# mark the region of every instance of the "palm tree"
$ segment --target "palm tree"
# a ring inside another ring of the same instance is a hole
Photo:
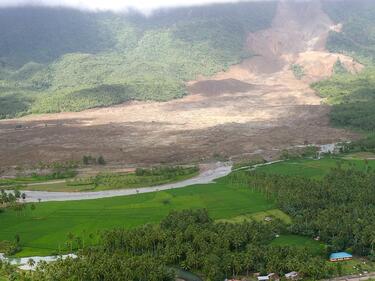
[[[70,245],[71,252],[73,252],[73,241],[74,237],[75,237],[73,233],[69,232],[67,235],[68,241]]]
[[[31,271],[36,264],[36,262],[31,258],[29,258],[27,262],[27,264],[30,268]]]

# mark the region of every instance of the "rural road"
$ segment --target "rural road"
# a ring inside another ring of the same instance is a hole
[[[121,196],[125,196],[171,189],[175,189],[197,184],[207,184],[212,182],[216,179],[228,175],[231,171],[232,167],[231,164],[225,163],[216,163],[209,168],[209,169],[202,172],[197,176],[193,178],[184,181],[168,184],[157,186],[132,189],[122,189],[91,192],[57,192],[35,191],[22,190],[21,192],[26,194],[25,202],[37,202],[41,199],[41,202],[56,201],[64,201],[85,200]]]

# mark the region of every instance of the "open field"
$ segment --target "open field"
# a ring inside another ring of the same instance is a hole
[[[244,221],[248,221],[253,220],[259,222],[265,221],[265,218],[268,217],[272,218],[279,219],[286,224],[290,224],[291,222],[291,218],[286,214],[280,210],[278,209],[273,209],[269,210],[255,213],[251,213],[234,217],[227,219],[220,219],[216,221],[221,222],[238,223],[242,223]]]
[[[0,240],[13,240],[15,234],[19,234],[21,238],[21,243],[25,250],[21,255],[49,254],[57,252],[59,248],[66,250],[67,234],[70,232],[78,236],[85,237],[86,243],[95,242],[95,238],[89,239],[91,233],[96,234],[98,230],[108,229],[118,227],[133,227],[148,223],[156,223],[166,216],[170,210],[178,210],[190,208],[206,208],[214,219],[223,219],[251,213],[257,213],[275,208],[274,203],[268,200],[262,195],[243,186],[230,185],[224,178],[215,183],[206,185],[198,185],[180,189],[157,192],[132,196],[83,201],[38,203],[35,210],[31,210],[29,205],[21,213],[11,210],[1,214],[1,225]]]
[[[343,168],[353,167],[360,170],[366,170],[366,165],[365,160],[361,159],[346,159],[346,157],[328,158],[329,157],[318,160],[309,159],[295,160],[290,160],[260,167],[256,169],[256,171],[268,173],[273,174],[290,175],[294,175],[310,177],[315,178],[321,178],[328,173],[330,169],[335,168],[339,165]],[[368,160],[368,166],[375,170],[375,161],[371,160]]]
[[[323,243],[316,241],[311,238],[301,236],[297,235],[280,235],[280,237],[279,237],[274,240],[273,239],[272,245],[283,246],[288,246],[301,247],[308,248],[312,251],[317,253],[315,254],[320,254],[324,253],[325,246]]]

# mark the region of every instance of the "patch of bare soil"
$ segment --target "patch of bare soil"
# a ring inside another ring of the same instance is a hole
[[[40,161],[79,160],[86,154],[97,155],[102,154],[108,162],[124,164],[187,163],[257,154],[272,156],[284,148],[305,143],[331,143],[357,137],[351,133],[330,127],[328,116],[330,108],[321,104],[321,100],[310,88],[308,83],[331,75],[333,66],[339,56],[341,61],[352,71],[359,71],[362,67],[349,58],[340,55],[327,53],[324,49],[329,30],[337,28],[322,11],[318,1],[297,3],[280,2],[277,15],[270,29],[248,35],[247,46],[255,56],[213,77],[188,83],[188,88],[191,94],[181,99],[162,103],[150,102],[132,102],[109,108],[93,109],[78,113],[68,113],[50,114],[0,121],[0,167],[29,164]],[[295,78],[289,67],[296,62],[305,68],[305,77],[302,81]],[[22,129],[16,129],[16,125],[22,125]]]

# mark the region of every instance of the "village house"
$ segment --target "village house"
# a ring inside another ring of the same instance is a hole
[[[285,273],[285,278],[288,280],[298,280],[299,278],[299,273],[295,271],[291,271],[293,272],[290,272],[286,274]]]
[[[350,254],[346,252],[338,252],[336,253],[332,253],[330,256],[330,261],[332,262],[336,262],[343,261],[352,260],[353,256]]]
[[[258,281],[279,281],[280,279],[279,275],[275,273],[269,273],[268,275],[264,276],[259,276],[257,277]]]

